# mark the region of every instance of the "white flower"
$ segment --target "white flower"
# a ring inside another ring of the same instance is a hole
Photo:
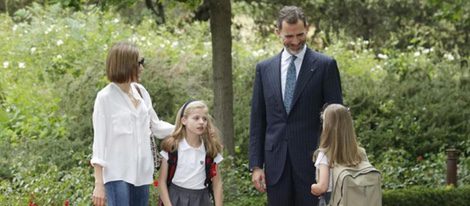
[[[427,54],[432,51],[431,50],[431,49],[426,48],[426,49],[423,50],[423,54]]]
[[[59,46],[63,44],[64,42],[63,41],[59,39],[56,43],[57,46]]]
[[[266,52],[262,49],[260,49],[258,50],[253,52],[253,55],[257,57],[261,56],[264,52],[265,53]]]
[[[455,59],[453,55],[451,53],[448,53],[444,54],[444,56],[447,60],[451,61]]]
[[[414,57],[416,57],[420,56],[420,52],[418,51],[417,51],[414,53]]]
[[[44,33],[44,34],[48,35],[47,34],[51,32],[51,29],[49,27]]]
[[[35,53],[36,49],[36,47],[32,47],[30,50],[31,53]]]
[[[3,68],[8,68],[9,66],[9,62],[8,61],[4,61],[3,64]]]
[[[138,42],[138,37],[136,36],[132,36],[130,39],[131,42]]]
[[[388,56],[384,54],[379,53],[377,56],[379,59],[388,59]]]
[[[179,42],[177,41],[174,42],[173,41],[171,46],[174,48],[178,46],[179,44]]]
[[[12,30],[15,31],[16,31],[18,27],[15,23],[15,25],[13,25]]]
[[[55,57],[58,59],[62,59],[62,54],[61,56],[60,54]]]
[[[23,62],[19,62],[18,65],[19,68],[25,68],[26,66],[27,65]]]
[[[117,18],[116,17],[113,21],[113,23],[119,23],[120,20]]]

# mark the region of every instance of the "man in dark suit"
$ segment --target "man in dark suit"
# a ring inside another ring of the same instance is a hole
[[[308,48],[305,43],[308,30],[308,24],[303,12],[300,8],[293,6],[287,6],[280,9],[276,32],[283,42],[284,48],[279,54],[257,64],[252,103],[250,129],[249,166],[252,173],[252,181],[257,190],[261,192],[267,191],[269,206],[277,205],[281,206],[296,205],[300,206],[309,205],[317,205],[318,198],[310,193],[312,184],[314,183],[315,171],[312,159],[312,155],[317,146],[320,130],[320,114],[322,106],[326,103],[342,103],[342,96],[339,71],[335,60]]]

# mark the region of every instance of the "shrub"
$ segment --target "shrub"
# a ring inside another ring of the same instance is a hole
[[[470,196],[468,195],[470,192],[470,187],[468,186],[461,187],[455,188],[451,186],[447,187],[434,188],[426,187],[413,187],[405,189],[394,190],[390,190],[384,191],[383,196],[383,206],[414,206],[418,205],[435,206],[444,206],[463,205],[467,205],[470,201]]]

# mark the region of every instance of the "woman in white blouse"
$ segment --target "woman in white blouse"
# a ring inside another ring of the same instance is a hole
[[[173,130],[174,126],[159,119],[153,108],[149,94],[143,86],[137,83],[143,67],[144,59],[140,56],[138,48],[132,44],[124,42],[119,42],[110,49],[106,63],[106,71],[109,84],[98,92],[95,102],[93,114],[93,126],[94,130],[93,153],[91,161],[95,174],[95,187],[93,193],[93,204],[98,205],[105,205],[105,201],[108,206],[118,205],[148,205],[149,193],[149,186],[153,181],[154,166],[150,143],[150,137],[152,133],[160,138],[170,135]]]

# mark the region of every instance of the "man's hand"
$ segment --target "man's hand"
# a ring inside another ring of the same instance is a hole
[[[263,170],[259,168],[254,168],[252,174],[252,182],[255,188],[260,192],[264,193],[266,190],[265,174]]]
[[[92,199],[95,206],[105,206],[106,200],[105,195],[105,191],[104,184],[95,184],[95,187],[93,193]]]

